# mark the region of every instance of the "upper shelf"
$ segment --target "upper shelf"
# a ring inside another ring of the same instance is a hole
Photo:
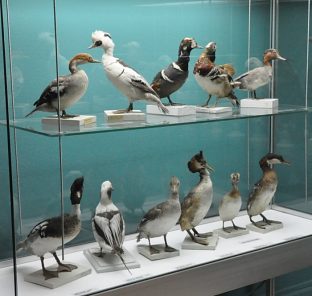
[[[176,125],[184,125],[209,122],[212,121],[218,121],[249,118],[299,112],[311,112],[312,108],[307,108],[303,106],[281,105],[276,110],[268,109],[246,108],[237,109],[233,108],[232,112],[228,112],[216,114],[206,113],[198,113],[195,115],[183,116],[179,117],[147,114],[145,120],[137,121],[106,122],[104,112],[101,114],[96,114],[96,123],[79,127],[67,126],[61,126],[59,131],[58,125],[42,124],[41,118],[25,119],[19,119],[10,121],[10,126],[20,130],[53,137],[58,136],[81,135],[79,134],[95,133],[110,132],[135,129],[161,127]],[[5,125],[7,121],[1,120],[0,124]]]

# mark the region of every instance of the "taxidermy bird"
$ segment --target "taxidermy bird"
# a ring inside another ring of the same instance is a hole
[[[257,99],[256,93],[256,89],[269,83],[271,79],[272,75],[272,68],[271,61],[277,59],[285,61],[287,60],[281,56],[276,49],[268,49],[264,52],[263,59],[263,65],[259,67],[253,69],[241,75],[235,79],[235,82],[239,82],[238,87],[243,90],[250,92],[253,98]]]
[[[252,216],[260,215],[263,219],[263,224],[280,223],[280,222],[267,219],[263,214],[263,213],[270,203],[276,191],[278,183],[278,179],[276,171],[270,166],[277,164],[290,164],[282,156],[274,153],[267,153],[259,162],[260,167],[262,170],[263,174],[260,180],[254,185],[253,189],[250,194],[247,204],[247,212],[249,216],[251,222],[256,226],[260,228],[265,228],[265,227],[253,221]]]
[[[216,42],[209,42],[206,46],[202,54],[201,54],[194,67],[193,73],[197,82],[208,94],[208,100],[204,106],[208,106],[210,100],[212,96],[216,96],[216,100],[215,107],[217,104],[219,99],[226,98],[230,100],[233,106],[238,106],[240,105],[238,100],[234,93],[233,89],[237,86],[234,82],[232,78],[235,72],[234,68],[230,64],[218,65],[215,64],[216,54]]]
[[[61,118],[71,117],[75,117],[75,115],[68,115],[65,110],[77,102],[85,93],[87,89],[88,85],[88,77],[84,70],[78,68],[78,66],[83,64],[90,63],[101,63],[100,61],[94,60],[92,56],[88,54],[84,53],[80,53],[75,56],[70,60],[69,64],[69,68],[70,74],[65,76],[61,76],[57,79],[54,80],[45,88],[40,97],[34,104],[35,108],[28,114],[25,116],[27,117],[37,111],[52,112],[56,112],[59,117],[59,111],[61,111]],[[60,100],[60,107],[59,105]]]
[[[186,37],[181,41],[179,48],[178,55],[178,60],[172,63],[166,68],[157,73],[152,82],[151,86],[161,98],[167,97],[170,105],[178,105],[171,100],[170,95],[182,87],[186,80],[188,76],[188,67],[190,59],[190,55],[191,51],[195,48],[203,48],[198,45],[195,39]]]
[[[150,238],[161,236],[165,237],[164,238],[165,246],[165,252],[172,252],[176,250],[168,245],[166,237],[168,232],[176,225],[181,214],[181,207],[179,199],[179,190],[180,182],[177,177],[172,177],[170,183],[170,195],[167,201],[161,203],[152,208],[145,214],[138,227],[139,233],[137,237],[137,242],[139,242],[141,238],[148,238],[150,253],[153,254],[161,252],[153,247],[150,242]]]
[[[125,236],[125,225],[124,220],[121,213],[112,201],[112,195],[113,187],[111,181],[104,181],[101,186],[101,196],[100,201],[96,208],[95,214],[92,220],[92,227],[94,236],[100,247],[100,252],[94,255],[101,257],[106,254],[110,254],[117,255],[120,259],[124,265],[131,275],[131,273],[125,263],[123,256],[124,251],[122,247]]]
[[[242,203],[242,201],[240,193],[238,188],[238,184],[240,179],[240,174],[238,173],[232,173],[231,176],[232,190],[226,194],[224,196],[221,201],[219,205],[219,214],[221,219],[223,223],[223,227],[222,229],[226,232],[230,233],[231,231],[224,227],[224,222],[229,221],[231,221],[234,229],[236,230],[241,229],[243,229],[235,225],[233,219],[238,216]]]
[[[195,228],[204,218],[208,212],[212,203],[213,193],[213,186],[210,177],[210,172],[214,171],[208,164],[205,159],[202,151],[193,156],[191,160],[188,162],[188,166],[189,170],[193,173],[199,173],[200,179],[199,183],[192,189],[184,199],[181,205],[181,215],[179,221],[180,226],[182,231],[186,230],[193,241],[200,244],[207,245],[207,235],[198,233],[198,232]]]
[[[102,58],[103,67],[109,80],[112,82],[115,87],[127,97],[129,101],[129,107],[125,110],[119,110],[115,113],[122,113],[131,112],[133,109],[133,102],[137,100],[144,100],[158,105],[158,106],[164,113],[168,113],[168,109],[163,105],[159,97],[142,75],[141,75],[122,61],[113,55],[115,45],[110,34],[102,31],[96,31],[92,33],[92,38],[93,44],[88,48],[102,47],[104,51]]]
[[[58,277],[59,272],[69,272],[78,267],[74,265],[61,263],[56,253],[57,248],[61,247],[62,243],[62,217],[60,216],[47,219],[37,224],[30,232],[25,240],[17,244],[17,250],[23,249],[32,254],[40,257],[43,274],[46,280],[51,278]],[[70,197],[72,205],[72,214],[64,214],[64,244],[68,243],[76,237],[80,233],[81,227],[81,222],[80,217],[81,213],[80,208],[80,204],[83,192],[84,177],[79,177],[71,184],[71,193]],[[44,263],[44,255],[47,253],[51,253],[54,257],[58,264],[58,268],[57,271],[51,271],[46,269]]]

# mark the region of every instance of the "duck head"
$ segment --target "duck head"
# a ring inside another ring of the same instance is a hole
[[[189,55],[192,50],[192,49],[197,48],[203,48],[202,46],[198,45],[195,39],[193,38],[185,37],[181,42],[179,48],[179,50],[178,55],[180,56],[185,55]]]
[[[80,204],[83,193],[83,191],[84,177],[82,176],[83,177],[76,178],[72,184],[70,190],[71,190],[71,194],[70,197],[72,205],[75,205]]]
[[[171,192],[173,195],[177,195],[179,194],[179,190],[180,182],[178,178],[174,176],[173,176],[170,181],[170,188]]]
[[[208,164],[203,155],[203,153],[201,150],[200,152],[194,155],[188,163],[188,169],[193,173],[199,172],[206,169],[210,172],[212,172],[214,171],[212,167]]]
[[[93,42],[91,46],[89,46],[89,49],[97,47],[101,47],[106,51],[111,49],[112,50],[113,50],[115,45],[112,39],[110,34],[106,32],[97,30],[93,32],[91,37]]]
[[[216,51],[217,47],[216,43],[212,41],[213,42],[209,42],[205,47],[205,50],[207,54],[214,54]]]
[[[286,61],[286,59],[282,57],[276,49],[267,49],[264,53],[263,59],[264,63],[270,62],[270,61],[278,59],[281,60]]]
[[[266,167],[270,166],[268,165],[279,164],[285,164],[289,165],[290,163],[290,162],[284,159],[282,155],[277,154],[273,153],[269,153],[265,155],[265,156],[260,159],[259,164],[261,168]]]
[[[113,187],[111,182],[109,181],[104,181],[101,186],[101,203],[106,204],[111,202],[112,196]]]
[[[232,184],[233,185],[237,185],[239,182],[240,178],[240,174],[237,172],[235,172],[230,175],[230,176]]]

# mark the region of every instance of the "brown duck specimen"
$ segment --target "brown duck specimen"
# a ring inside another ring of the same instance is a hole
[[[216,96],[216,102],[214,106],[216,106],[220,98],[225,98],[229,99],[234,106],[239,106],[239,101],[235,95],[233,89],[240,83],[235,83],[231,77],[235,74],[235,70],[232,65],[228,64],[220,65],[215,65],[216,53],[216,42],[209,42],[197,61],[194,67],[193,73],[197,82],[208,94],[208,98],[206,104],[203,106],[208,106],[210,100],[212,96]]]

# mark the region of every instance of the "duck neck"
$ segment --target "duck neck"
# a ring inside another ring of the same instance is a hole
[[[269,67],[273,66],[271,64],[271,59],[266,56],[264,56],[263,60],[263,64],[266,66],[271,66]]]
[[[233,192],[237,192],[238,191],[238,187],[237,183],[234,183],[233,181],[232,186],[232,190]]]
[[[188,66],[190,59],[189,54],[190,56],[190,53],[185,51],[185,52],[182,51],[178,58],[178,61],[177,59],[176,64],[184,71],[188,71]]]
[[[114,51],[114,47],[108,47],[110,48],[105,48],[104,50],[106,55],[109,56],[113,56]]]
[[[72,205],[72,214],[73,216],[77,216],[78,218],[79,219],[80,219],[81,213],[80,204],[76,204]]]
[[[209,180],[210,179],[210,175],[207,169],[205,169],[207,168],[203,169],[199,172],[200,174],[200,182],[205,182]]]
[[[76,60],[71,60],[69,64],[69,71],[73,74],[79,71],[79,67],[78,69],[77,65],[78,67],[77,62]]]
[[[215,52],[209,53],[211,52],[206,52],[206,56],[213,64],[215,61],[216,57]]]
[[[171,199],[175,200],[179,200],[179,193],[177,192],[172,192],[171,195]]]

